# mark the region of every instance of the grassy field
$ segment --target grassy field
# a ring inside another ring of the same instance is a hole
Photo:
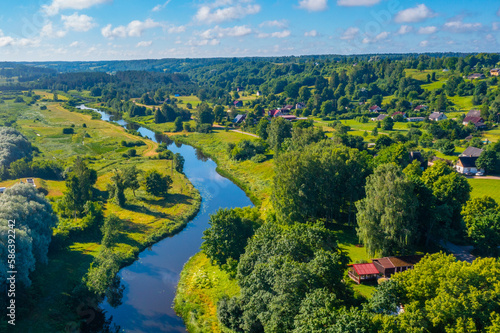
[[[476,198],[485,196],[489,196],[499,203],[500,203],[500,180],[494,179],[480,179],[476,178],[474,179],[468,179],[469,184],[472,186],[471,198]]]
[[[239,288],[236,279],[231,279],[228,274],[217,266],[210,263],[210,261],[202,251],[194,256],[185,264],[179,280],[176,297],[174,301],[174,308],[177,313],[183,317],[189,332],[222,332],[220,325],[217,319],[217,302],[225,295],[229,297],[236,296],[239,292]]]
[[[11,113],[17,114],[15,126],[29,138],[31,142],[40,149],[41,155],[34,158],[58,160],[64,167],[70,166],[76,156],[88,157],[90,166],[98,172],[98,180],[95,186],[101,191],[105,191],[115,169],[121,169],[134,164],[139,170],[146,171],[154,168],[163,173],[169,173],[173,179],[173,185],[165,199],[151,196],[141,187],[134,195],[130,190],[126,190],[127,204],[121,209],[111,201],[104,202],[105,215],[114,214],[121,218],[124,224],[119,236],[117,244],[113,250],[123,257],[123,264],[130,262],[141,250],[162,238],[176,232],[185,225],[198,210],[201,200],[198,192],[184,175],[174,171],[170,174],[169,161],[155,159],[157,144],[128,133],[121,127],[99,120],[92,120],[90,116],[65,110],[57,103],[46,103],[48,110],[40,110],[39,106],[14,105],[10,100],[0,106],[0,115]],[[96,236],[81,233],[66,241],[65,245],[50,249],[48,265],[38,265],[37,270],[32,275],[34,301],[29,310],[17,324],[21,332],[35,332],[64,331],[66,324],[77,321],[76,309],[67,309],[66,305],[73,288],[79,284],[100,248],[100,235]],[[50,200],[57,200],[65,190],[65,182],[45,180]],[[145,145],[136,147],[138,156],[130,158],[122,156],[129,148],[121,146],[120,141],[143,141]],[[62,135],[62,129],[74,125],[75,135]],[[59,219],[67,225],[79,225],[79,220],[67,219]],[[11,180],[0,183],[0,186],[10,186],[20,180]],[[40,185],[40,179],[35,179],[35,184]]]

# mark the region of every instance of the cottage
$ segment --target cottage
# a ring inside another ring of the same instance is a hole
[[[485,75],[480,73],[476,73],[469,75],[467,78],[471,80],[478,79],[484,79],[485,77]]]
[[[395,112],[392,116],[393,118],[398,115],[402,115],[402,116],[405,120],[407,117],[406,112],[396,111],[398,112]]]
[[[480,172],[484,173],[484,169],[478,169],[476,166],[477,157],[460,156],[455,167],[455,168],[458,173],[465,174],[474,174],[478,172]]]
[[[375,105],[373,106],[372,106],[369,108],[370,112],[379,112],[383,110],[379,107],[380,106]]]
[[[262,92],[261,91],[257,91],[256,94],[256,96],[261,96],[262,94]]]
[[[460,156],[473,157],[479,157],[483,151],[483,149],[478,148],[470,146],[466,149],[465,150]]]
[[[241,114],[237,115],[233,120],[233,123],[238,124],[243,122],[246,118],[246,114]]]
[[[490,75],[493,76],[499,76],[500,72],[500,68],[495,68],[490,70]]]
[[[281,109],[281,110],[283,114],[289,114],[290,112],[290,111],[295,107],[291,105],[287,105],[285,106]]]
[[[390,278],[392,274],[405,271],[413,268],[415,264],[419,262],[423,256],[419,255],[415,255],[411,256],[398,256],[388,257],[377,259],[373,259],[372,261],[375,266],[380,273],[382,275],[387,278]]]
[[[389,116],[386,114],[381,114],[375,118],[371,118],[372,121],[381,121],[385,118]]]
[[[434,121],[440,121],[448,118],[447,117],[443,112],[434,112],[429,116],[429,120]]]
[[[282,113],[280,109],[272,109],[274,110],[269,110],[268,112],[268,116],[271,117],[276,117],[282,115]]]
[[[354,264],[349,267],[348,272],[349,277],[353,280],[359,285],[362,281],[368,280],[375,279],[380,275],[380,273],[373,263],[365,263],[361,264]]]
[[[296,102],[295,108],[298,109],[304,109],[306,106],[306,104],[301,102],[297,103]]]
[[[467,126],[470,123],[474,124],[474,125],[477,129],[481,129],[485,127],[487,127],[483,118],[479,116],[480,117],[472,116],[466,116],[463,120],[463,125]]]
[[[239,100],[237,100],[233,102],[234,106],[237,107],[241,107],[243,106],[243,102]]]
[[[420,122],[425,120],[425,118],[423,117],[411,117],[407,118],[407,121],[410,122]]]
[[[428,108],[428,106],[424,105],[419,105],[415,107],[414,110],[414,111],[418,111],[427,110]]]

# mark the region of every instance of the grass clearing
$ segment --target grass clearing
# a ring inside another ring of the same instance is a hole
[[[479,198],[485,196],[489,196],[499,203],[500,203],[500,180],[496,179],[488,179],[468,178],[467,180],[472,187],[471,198]]]

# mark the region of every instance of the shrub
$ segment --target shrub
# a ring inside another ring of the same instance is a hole
[[[267,160],[267,157],[263,154],[258,154],[254,156],[251,159],[252,162],[257,163],[261,163]]]
[[[72,128],[63,128],[63,134],[74,134],[74,129]]]

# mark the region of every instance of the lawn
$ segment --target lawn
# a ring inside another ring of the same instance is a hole
[[[202,251],[195,255],[185,264],[181,274],[174,302],[174,308],[176,312],[184,318],[185,324],[190,332],[222,332],[220,323],[217,319],[217,302],[224,296],[232,297],[238,295],[240,289],[237,283],[236,279],[231,279],[227,273],[215,265],[212,265],[207,257]]]
[[[494,179],[487,179],[469,178],[468,181],[472,187],[471,198],[476,198],[485,196],[489,196],[499,203],[500,203],[500,180]]]

